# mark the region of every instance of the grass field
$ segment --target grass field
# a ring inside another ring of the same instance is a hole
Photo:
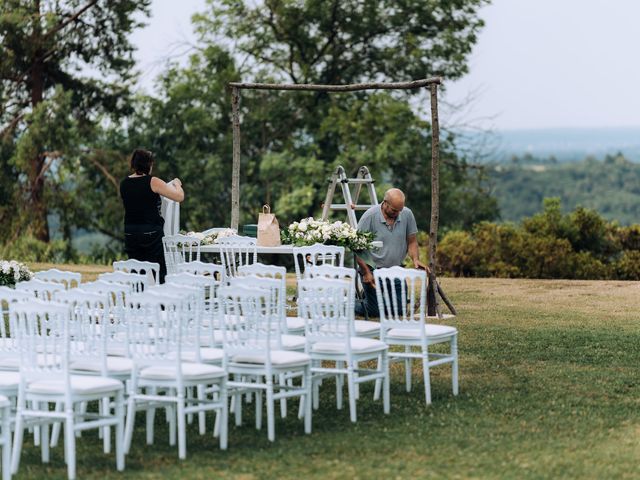
[[[276,443],[268,444],[265,430],[256,432],[249,407],[242,428],[230,427],[229,451],[221,453],[210,433],[200,438],[195,424],[189,427],[187,461],[177,460],[177,448],[168,447],[165,424],[158,415],[156,445],[145,446],[143,416],[138,417],[138,426],[124,476],[116,472],[114,455],[103,455],[96,432],[86,432],[78,443],[78,478],[173,478],[196,479],[229,478],[245,479],[286,478],[640,478],[640,284],[629,282],[548,281],[444,278],[442,285],[458,309],[461,394],[456,398],[451,395],[450,368],[441,366],[432,371],[433,406],[425,407],[420,370],[414,366],[414,391],[405,393],[402,371],[392,368],[391,415],[383,416],[381,403],[371,401],[372,386],[364,385],[358,407],[358,424],[350,424],[348,409],[336,410],[333,384],[322,385],[320,409],[314,413],[312,435],[303,435],[303,425],[293,415],[276,423]],[[42,466],[38,449],[26,443],[19,478],[66,478],[61,445],[52,452],[52,464]],[[86,279],[92,279],[99,269],[85,268]]]

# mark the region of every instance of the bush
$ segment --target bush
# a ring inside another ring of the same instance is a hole
[[[14,242],[5,244],[0,246],[0,258],[12,258],[22,262],[40,262],[63,263],[70,260],[68,257],[69,248],[66,242],[62,240],[54,240],[47,243],[36,239],[31,236],[21,236]]]

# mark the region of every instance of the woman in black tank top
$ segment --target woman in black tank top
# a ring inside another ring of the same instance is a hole
[[[182,202],[184,198],[184,192],[179,179],[175,179],[170,186],[159,178],[150,176],[155,158],[151,152],[138,149],[133,152],[131,159],[131,167],[134,173],[121,181],[120,186],[120,193],[125,209],[124,227],[125,233],[125,251],[130,259],[160,263],[160,283],[163,283],[166,272],[162,241],[164,221],[160,214],[161,200],[161,195],[178,202]]]

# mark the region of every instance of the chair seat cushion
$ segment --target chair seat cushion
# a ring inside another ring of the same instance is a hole
[[[282,346],[284,350],[304,350],[306,341],[305,337],[296,335],[288,335],[284,334],[286,335],[281,335]]]
[[[434,338],[451,336],[457,333],[457,329],[454,327],[444,325],[432,324],[425,324],[427,338]],[[397,339],[402,340],[419,340],[421,333],[419,329],[398,329],[390,329],[387,333],[386,339],[389,340]]]
[[[350,340],[351,349],[353,353],[365,353],[369,352],[382,351],[388,348],[387,344],[379,340],[367,338],[355,337],[351,337]],[[338,342],[326,342],[318,341],[312,345],[312,352],[317,353],[341,354],[346,353],[346,342],[342,341]]]
[[[305,321],[303,318],[299,317],[287,317],[286,320],[286,327],[288,331],[304,331],[305,327]]]
[[[181,364],[182,375],[185,380],[194,380],[216,378],[225,376],[225,371],[221,367],[199,363],[185,363]],[[140,378],[155,380],[171,381],[177,378],[176,366],[153,366],[144,368],[140,372]]]
[[[114,392],[123,389],[124,387],[122,382],[114,379],[99,376],[71,375],[70,377],[71,389],[73,394],[90,394]],[[53,379],[51,380],[40,380],[32,382],[27,385],[27,393],[47,394],[56,395],[65,393],[65,383],[63,379]]]
[[[133,368],[133,362],[127,358],[115,356],[108,356],[106,363],[108,373],[115,374],[127,374],[131,372]],[[84,361],[78,361],[71,364],[70,369],[77,371],[101,372],[103,363],[98,360],[86,360]]]
[[[271,350],[271,364],[279,367],[286,366],[292,367],[295,366],[301,366],[310,363],[311,359],[307,354],[299,352],[280,350]],[[266,357],[264,353],[260,353],[252,354],[248,353],[235,355],[232,359],[232,363],[240,363],[261,364],[265,364]]]
[[[360,320],[355,320],[354,324],[356,335],[364,335],[368,334],[379,333],[380,329],[380,323],[372,321]]]
[[[20,373],[12,371],[0,371],[0,390],[7,389],[17,388],[20,382]]]
[[[200,361],[204,363],[217,363],[221,362],[224,356],[224,350],[219,348],[201,347],[200,350]],[[197,358],[196,356],[196,352],[192,351],[182,352],[182,360],[186,362],[196,362]]]

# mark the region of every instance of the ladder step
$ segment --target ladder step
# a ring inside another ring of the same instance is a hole
[[[331,204],[330,207],[331,209],[340,210],[346,210],[348,209],[346,204]],[[354,209],[357,210],[366,210],[370,208],[375,205],[367,204],[365,205],[361,204],[359,205],[355,205]]]
[[[348,178],[345,183],[356,184],[371,184],[375,183],[375,180],[370,178]]]

